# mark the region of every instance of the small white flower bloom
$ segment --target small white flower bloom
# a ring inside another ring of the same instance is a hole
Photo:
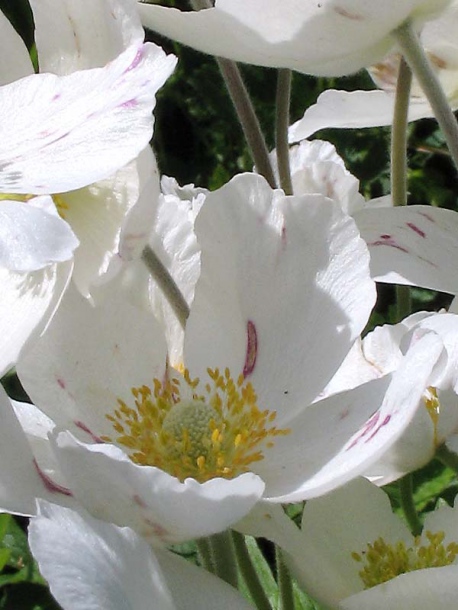
[[[274,536],[282,536],[282,541],[290,556],[290,565],[299,581],[310,594],[326,608],[348,610],[398,608],[404,610],[454,610],[458,593],[458,508],[443,507],[427,515],[421,537],[413,538],[402,520],[393,514],[388,498],[385,493],[364,479],[358,479],[326,496],[307,502],[304,510],[301,529],[296,529],[294,538],[290,530],[287,535],[272,532]]]
[[[386,0],[382,3],[364,0],[323,0],[319,2],[312,0],[216,0],[215,6],[195,13],[141,3],[139,9],[143,24],[147,27],[206,53],[248,63],[265,66],[289,68],[302,72],[324,76],[335,76],[354,72],[383,58],[395,45],[390,33],[409,18],[420,23],[433,17],[448,5],[449,0]]]

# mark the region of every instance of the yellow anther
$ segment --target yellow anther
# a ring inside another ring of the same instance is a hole
[[[388,581],[402,574],[426,568],[441,567],[454,563],[458,553],[458,544],[453,542],[444,547],[445,534],[441,531],[434,533],[426,530],[425,534],[428,544],[422,543],[422,537],[415,538],[413,546],[409,547],[401,541],[393,545],[385,542],[382,537],[367,545],[367,549],[360,552],[352,552],[351,557],[359,563],[365,563],[364,567],[359,573],[365,587],[367,589]]]
[[[198,378],[192,379],[187,369],[164,382],[154,378],[152,391],[146,386],[132,388],[131,392],[135,403],[135,408],[128,407],[122,400],[118,400],[118,408],[111,414],[105,415],[118,435],[113,438],[106,436],[101,440],[117,443],[130,449],[130,457],[135,463],[160,467],[181,480],[191,477],[201,482],[217,477],[232,478],[250,469],[251,464],[264,459],[264,449],[273,446],[273,438],[290,433],[288,429],[278,429],[274,426],[275,412],[260,411],[257,405],[257,396],[251,384],[239,376],[236,384],[227,368],[222,373],[217,369],[208,369],[209,382],[202,385]],[[181,399],[182,389],[186,399]]]

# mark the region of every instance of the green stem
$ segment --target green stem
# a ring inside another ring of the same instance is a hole
[[[412,73],[403,56],[400,62],[396,89],[391,141],[391,190],[393,206],[407,206],[407,151],[408,115],[412,77]],[[411,294],[409,286],[397,285],[396,290],[397,322],[403,319],[411,313]]]
[[[196,540],[196,544],[198,552],[201,565],[209,572],[215,573],[215,566],[213,560],[212,552],[210,544],[208,538],[203,538]]]
[[[232,531],[232,538],[239,569],[252,599],[255,605],[258,610],[272,610],[272,607],[260,581],[259,577],[252,562],[246,545],[244,536],[236,531]]]
[[[290,572],[283,558],[282,551],[276,546],[276,555],[277,577],[279,592],[279,603],[278,610],[294,610],[295,607],[293,586]]]
[[[212,554],[213,563],[215,567],[214,573],[233,587],[237,587],[238,583],[237,564],[235,551],[230,530],[221,533],[212,535],[208,539]]]
[[[458,124],[437,76],[422,47],[418,37],[412,26],[411,21],[407,21],[392,33],[398,44],[401,51],[413,72],[430,104],[434,114],[442,130],[453,160],[458,169]]]
[[[289,149],[288,135],[289,121],[290,96],[291,92],[292,73],[290,69],[278,69],[276,100],[276,126],[275,130],[276,142],[276,151],[280,185],[286,195],[292,195],[293,191],[290,168]]]
[[[401,501],[401,506],[410,529],[414,536],[420,535],[423,527],[417,512],[413,498],[412,475],[409,473],[402,478],[399,482],[400,497]]]
[[[224,58],[216,57],[215,59],[222,75],[236,112],[258,173],[264,177],[272,188],[276,188],[276,183],[269,157],[269,152],[256,114],[248,92],[237,64],[233,61]],[[214,5],[208,0],[191,0],[191,5],[194,10],[198,10],[212,7]]]
[[[436,458],[445,465],[453,470],[458,474],[458,455],[455,453],[449,450],[445,444],[443,444],[437,448],[435,455]]]
[[[141,258],[152,277],[156,282],[164,294],[183,328],[185,328],[187,318],[189,317],[190,309],[183,295],[169,272],[149,245],[146,245],[142,253]]]

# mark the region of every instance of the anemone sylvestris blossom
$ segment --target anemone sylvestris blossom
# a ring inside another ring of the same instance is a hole
[[[306,110],[304,116],[290,127],[289,136],[291,142],[297,142],[308,137],[317,131],[327,128],[359,128],[391,125],[393,118],[395,92],[400,56],[394,53],[368,69],[379,89],[368,91],[344,91],[328,89],[319,96],[317,102]],[[458,45],[456,39],[456,33],[458,25],[458,1],[454,0],[439,17],[426,23],[420,33],[420,40],[445,92],[451,106],[455,111],[458,107]],[[434,116],[430,105],[414,77],[412,85],[409,112],[409,121],[417,120],[421,118]]]
[[[426,516],[421,537],[414,538],[403,521],[392,513],[388,497],[385,493],[364,479],[357,479],[330,494],[307,503],[304,510],[301,529],[289,534],[289,541],[283,536],[291,556],[290,565],[300,584],[326,608],[348,610],[398,608],[405,610],[454,610],[458,593],[458,508],[442,507]]]
[[[201,251],[201,270],[185,332],[183,359],[173,370],[167,363],[167,346],[162,328],[150,313],[131,304],[116,287],[95,307],[74,291],[68,291],[45,333],[24,352],[16,370],[35,406],[14,404],[23,432],[18,441],[19,423],[12,431],[13,414],[5,415],[0,446],[2,459],[14,460],[19,475],[1,487],[0,505],[17,512],[14,487],[22,477],[22,512],[33,512],[40,478],[48,494],[54,492],[55,501],[80,502],[96,517],[132,528],[150,540],[168,543],[215,533],[235,523],[261,500],[272,503],[292,502],[326,493],[363,471],[393,444],[415,413],[425,382],[444,350],[442,339],[434,332],[424,333],[394,373],[350,391],[317,400],[366,324],[376,293],[369,277],[368,254],[351,218],[333,201],[322,196],[285,197],[282,191],[272,191],[262,177],[248,173],[236,177],[218,191],[208,194],[196,220],[195,231]],[[4,400],[1,409],[11,409]],[[34,482],[28,490],[26,478]]]
[[[126,228],[136,207],[144,213],[148,188],[153,199],[158,192],[158,179],[154,158],[147,146],[152,133],[155,93],[172,71],[176,60],[153,44],[143,44],[143,33],[134,1],[102,0],[95,2],[31,2],[34,15],[39,65],[44,73],[36,74],[23,42],[4,15],[0,13],[3,53],[14,60],[3,65],[0,75],[0,102],[2,109],[3,147],[0,151],[0,175],[2,230],[0,236],[0,270],[3,288],[0,303],[2,336],[0,369],[3,374],[14,362],[26,338],[43,326],[55,308],[71,274],[83,294],[88,295],[91,283],[107,270],[111,259],[118,251],[123,230],[128,241],[131,236]],[[71,259],[78,242],[74,270],[71,263],[57,264]]]
[[[40,502],[38,516],[33,519],[29,527],[29,542],[42,574],[46,579],[54,596],[64,610],[86,610],[91,607],[106,610],[144,610],[153,606],[162,610],[196,610],[213,607],[216,599],[218,608],[224,610],[248,610],[252,607],[235,589],[213,575],[168,551],[160,549],[154,550],[131,530],[98,521],[83,511],[79,513],[45,502]]]
[[[433,457],[438,447],[447,442],[456,443],[458,430],[458,407],[457,350],[458,316],[451,313],[423,313],[412,314],[400,323],[395,325],[386,325],[376,328],[362,339],[357,341],[335,376],[326,389],[324,395],[328,395],[355,387],[371,379],[375,379],[395,370],[418,335],[424,332],[433,331],[442,337],[444,343],[446,355],[436,366],[430,378],[426,380],[419,406],[412,421],[404,433],[391,448],[374,464],[364,474],[378,485],[384,485],[427,464]]]
[[[382,59],[395,45],[390,33],[408,19],[421,23],[432,18],[449,4],[449,0],[386,0],[382,3],[364,0],[323,0],[319,2],[312,0],[216,0],[214,7],[195,12],[183,12],[175,9],[140,3],[139,10],[144,25],[164,35],[204,52],[246,63],[279,68],[289,68],[305,73],[326,76],[349,74]]]

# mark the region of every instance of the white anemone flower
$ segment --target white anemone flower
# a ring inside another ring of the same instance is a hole
[[[290,556],[290,565],[299,582],[324,608],[338,610],[383,610],[388,607],[406,610],[455,610],[458,591],[458,508],[442,507],[426,516],[422,535],[416,538],[411,535],[403,521],[392,513],[388,497],[384,492],[364,479],[358,479],[323,497],[307,502],[304,510],[301,529],[292,529],[282,520],[283,533],[276,532],[274,536],[282,539],[282,543]]]
[[[410,316],[398,324],[378,327],[355,344],[348,356],[326,389],[324,395],[328,395],[355,387],[372,379],[379,378],[395,370],[419,333],[432,330],[443,338],[446,353],[446,357],[437,365],[430,378],[426,379],[419,405],[414,417],[404,433],[384,455],[363,474],[379,485],[384,485],[427,464],[433,458],[437,448],[446,442],[456,446],[458,429],[458,404],[457,351],[458,315],[444,312],[442,313],[418,313]]]
[[[160,549],[154,550],[131,530],[98,521],[83,511],[77,512],[42,501],[39,505],[38,516],[32,520],[29,526],[29,542],[42,574],[46,579],[55,598],[64,610],[86,610],[90,608],[108,610],[146,610],[153,607],[162,610],[197,610],[216,606],[222,610],[248,610],[253,607],[232,587],[215,576],[168,551]]]
[[[111,260],[124,248],[127,258],[147,240],[159,189],[156,165],[148,144],[152,131],[155,94],[173,70],[176,59],[152,44],[143,44],[143,33],[134,1],[102,0],[95,2],[48,2],[32,2],[39,62],[42,73],[36,75],[23,42],[4,15],[0,13],[1,48],[5,56],[14,57],[14,61],[4,63],[0,72],[0,102],[2,109],[2,144],[0,148],[0,177],[2,230],[0,236],[0,270],[4,287],[0,301],[1,375],[14,363],[25,339],[33,332],[40,332],[54,310],[71,274],[80,291],[87,296],[92,283],[107,271]],[[73,274],[71,263],[57,264],[72,259],[77,244]],[[138,231],[139,214],[142,218],[143,233]]]
[[[79,502],[96,517],[132,528],[152,541],[169,543],[219,532],[245,516],[261,500],[271,503],[293,502],[325,493],[367,469],[397,440],[414,415],[426,380],[445,350],[441,337],[433,331],[423,333],[394,373],[352,390],[317,400],[366,324],[376,294],[369,276],[367,249],[350,217],[344,214],[336,203],[320,195],[287,198],[281,190],[272,190],[260,175],[239,175],[218,191],[208,194],[196,220],[195,230],[201,251],[201,269],[185,333],[183,360],[174,370],[168,363],[164,331],[151,313],[132,305],[122,292],[112,287],[111,297],[94,306],[70,289],[45,333],[23,353],[16,370],[35,406],[14,405],[20,422],[13,431],[11,407],[3,400],[0,407],[11,411],[0,431],[1,458],[15,464],[17,475],[13,481],[0,478],[0,505],[15,513],[16,489],[21,478],[22,512],[33,513],[39,480],[56,501]],[[28,489],[27,478],[35,483]]]
[[[251,64],[281,68],[290,68],[301,72],[323,76],[335,76],[351,73],[382,59],[395,45],[390,33],[408,19],[421,23],[432,18],[449,4],[449,0],[386,0],[382,3],[364,0],[323,0],[319,2],[312,0],[216,0],[215,7],[192,13],[140,2],[139,9],[143,24],[155,31],[203,52]]]
[[[392,125],[393,118],[395,90],[399,64],[399,55],[393,54],[368,69],[380,90],[362,91],[344,91],[328,89],[319,96],[317,102],[306,110],[304,116],[291,126],[289,132],[290,143],[296,142],[308,137],[317,131],[327,128],[360,128]],[[426,23],[420,33],[420,40],[445,92],[451,106],[455,111],[458,107],[458,44],[456,38],[458,23],[458,1],[454,0],[439,17]],[[414,77],[412,85],[408,120],[413,121],[422,118],[435,116],[417,81]]]

